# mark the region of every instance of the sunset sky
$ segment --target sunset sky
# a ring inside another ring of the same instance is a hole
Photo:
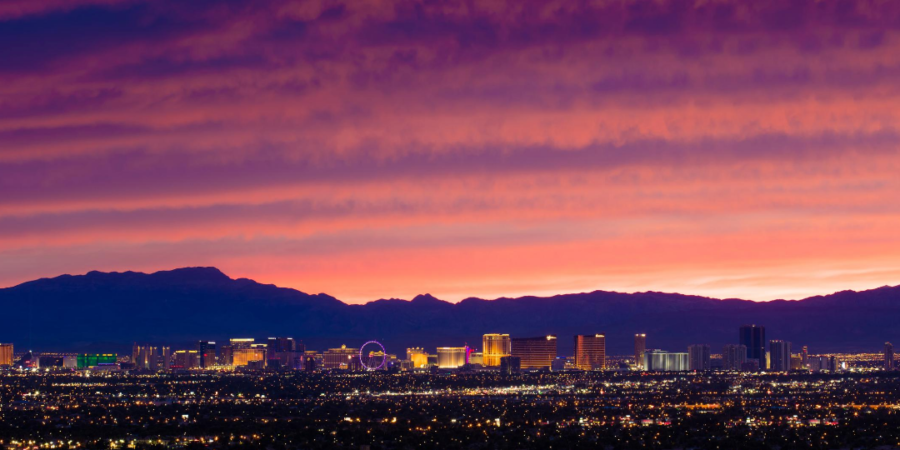
[[[187,266],[216,266],[227,274],[359,302],[428,292],[445,300],[605,290],[660,291],[766,300],[900,284],[900,1],[416,1],[96,0],[3,0],[0,4],[0,288],[43,277],[99,271],[155,271]]]

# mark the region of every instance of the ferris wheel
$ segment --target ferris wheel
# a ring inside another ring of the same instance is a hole
[[[360,356],[359,354],[361,365],[367,370],[372,371],[381,369],[385,365],[386,359],[386,351],[382,344],[376,341],[367,341],[360,349]]]

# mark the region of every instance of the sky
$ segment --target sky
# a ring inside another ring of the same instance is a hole
[[[429,293],[446,300],[607,290],[662,291],[769,301],[900,283],[900,1],[680,1],[475,1],[57,0],[5,0],[0,3],[0,287],[39,278],[92,271],[156,271],[188,266],[215,266],[228,274],[356,302]]]

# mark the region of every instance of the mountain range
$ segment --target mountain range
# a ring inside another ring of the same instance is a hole
[[[736,299],[719,299],[661,292],[623,293],[599,291],[543,297],[500,298],[492,300],[469,298],[454,304],[424,294],[408,300],[384,299],[352,306],[326,294],[311,294],[245,279],[232,279],[215,268],[198,267],[144,274],[135,272],[90,273],[36,280],[0,290],[0,308],[5,319],[0,330],[0,342],[13,342],[17,349],[44,351],[129,351],[132,341],[192,348],[192,342],[200,339],[222,341],[235,337],[289,336],[304,342],[308,348],[320,350],[341,345],[356,346],[373,339],[382,342],[390,353],[405,354],[406,347],[419,346],[433,352],[435,347],[469,345],[479,349],[483,333],[509,333],[513,338],[557,334],[560,355],[571,354],[574,334],[605,333],[608,354],[632,354],[634,333],[647,333],[647,347],[683,352],[689,344],[710,344],[714,354],[725,344],[738,342],[738,327],[746,323],[766,326],[767,338],[791,341],[796,349],[807,344],[811,353],[861,351],[880,351],[885,341],[900,341],[900,287],[885,287],[864,291],[846,291],[801,300],[758,302]]]

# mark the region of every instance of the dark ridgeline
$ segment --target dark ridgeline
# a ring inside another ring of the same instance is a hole
[[[808,345],[814,353],[830,351],[881,351],[884,341],[897,339],[896,317],[900,317],[900,287],[887,287],[861,292],[847,291],[795,301],[756,302],[653,292],[626,294],[600,291],[543,298],[529,297],[486,300],[471,298],[454,305],[423,294],[410,301],[392,299],[375,301],[365,305],[347,305],[326,294],[314,295],[244,279],[231,279],[215,268],[188,268],[151,274],[91,272],[85,275],[43,279],[0,290],[0,307],[7,319],[0,331],[0,342],[15,342],[18,348],[40,350],[116,350],[128,355],[132,342],[157,342],[194,348],[198,340],[226,341],[230,337],[292,336],[303,341],[309,349],[357,345],[374,338],[384,343],[390,353],[405,354],[406,347],[479,346],[483,333],[500,332],[516,337],[559,335],[559,355],[572,355],[572,335],[588,333],[604,333],[608,355],[632,355],[635,332],[647,333],[652,341],[651,347],[683,352],[689,344],[704,343],[715,349],[739,342],[735,331],[745,324],[765,324],[769,335],[800,345]]]

